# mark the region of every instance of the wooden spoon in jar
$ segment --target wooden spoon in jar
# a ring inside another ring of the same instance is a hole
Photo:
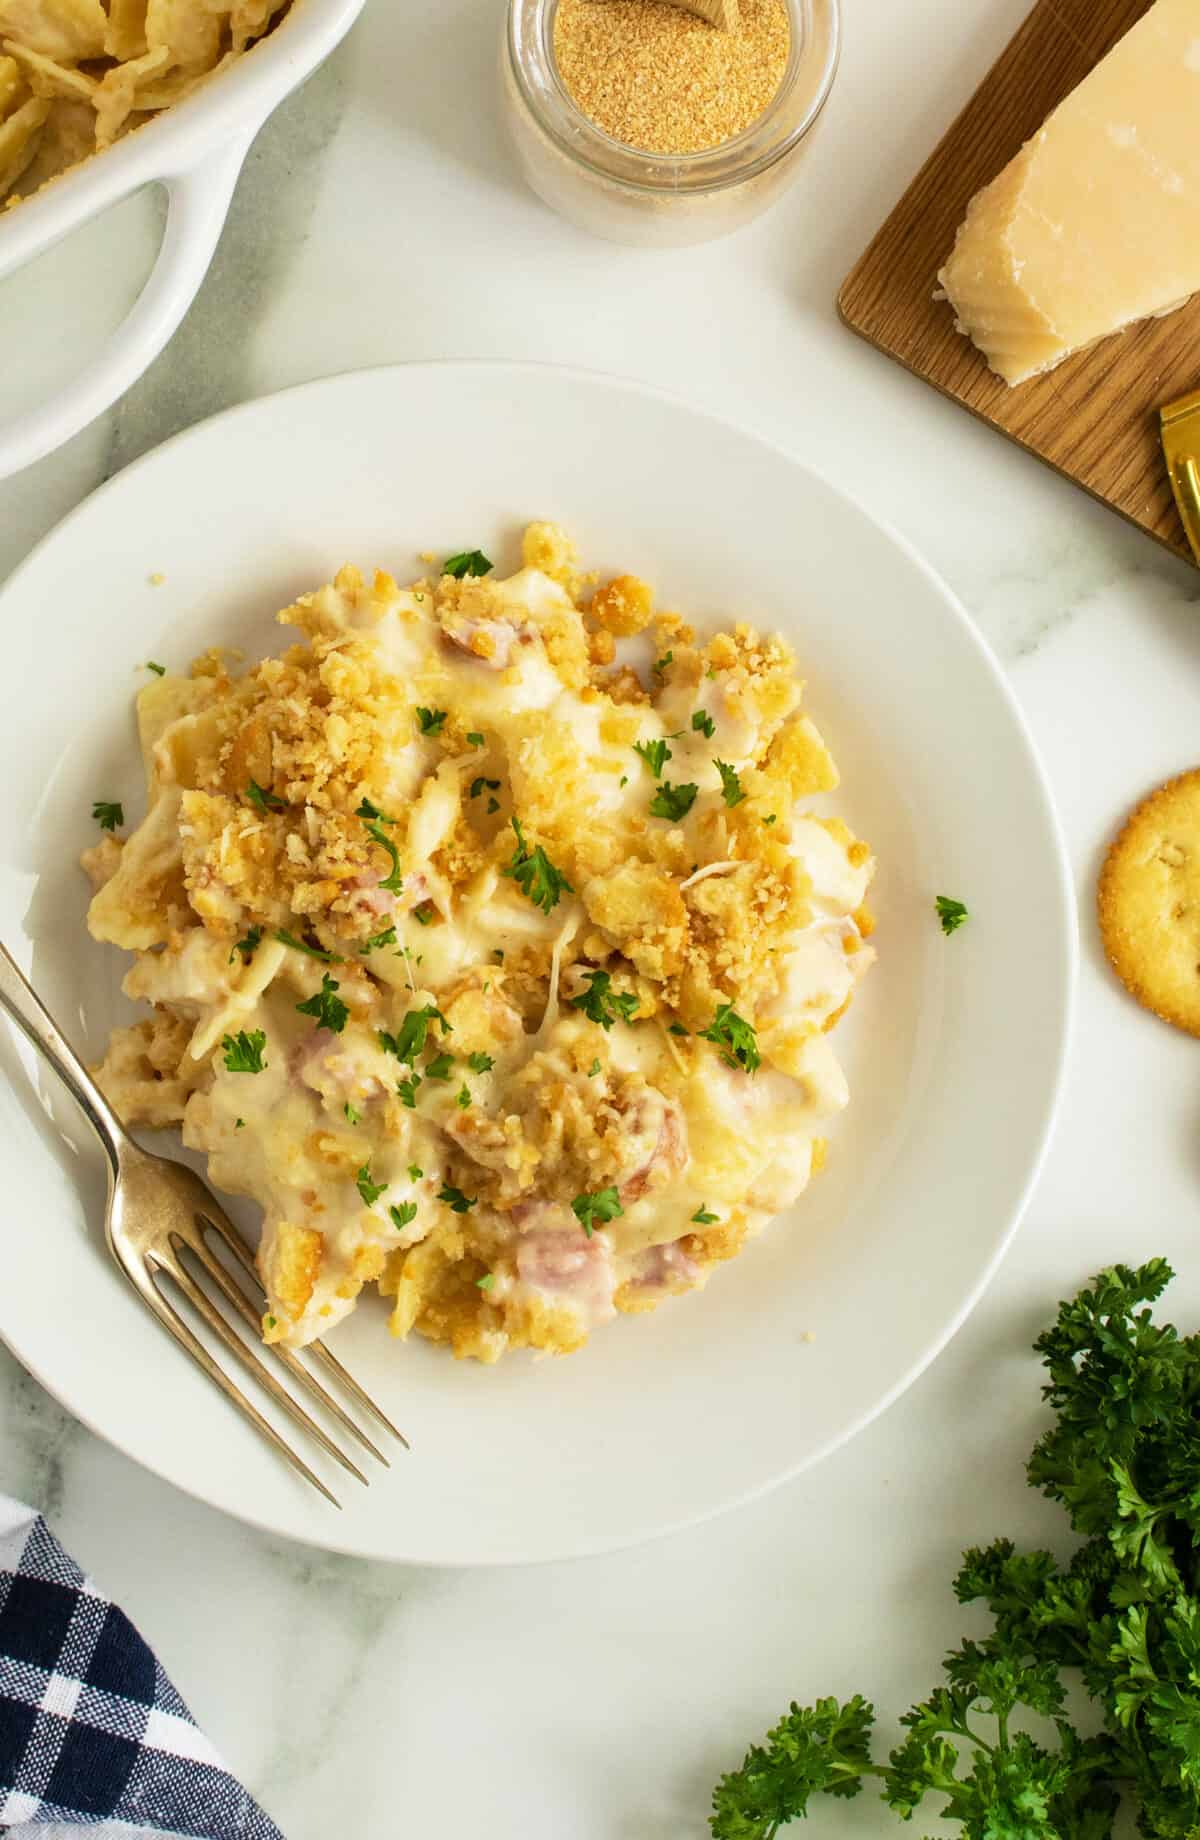
[[[739,26],[738,0],[666,0],[667,4],[672,4],[703,19],[716,29],[736,32]]]

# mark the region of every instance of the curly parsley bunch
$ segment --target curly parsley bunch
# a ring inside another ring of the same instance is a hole
[[[985,1601],[995,1625],[985,1642],[963,1642],[944,1662],[946,1682],[903,1717],[907,1737],[881,1765],[870,1755],[874,1708],[861,1698],[796,1706],[714,1791],[711,1825],[715,1840],[771,1840],[820,1793],[852,1797],[876,1777],[884,1800],[906,1821],[931,1793],[942,1800],[931,1812],[959,1822],[970,1840],[1108,1840],[1123,1794],[1132,1802],[1141,1831],[1152,1840],[1200,1840],[1200,1339],[1154,1323],[1150,1309],[1174,1274],[1159,1258],[1139,1268],[1113,1266],[1059,1311],[1057,1321],[1035,1344],[1051,1377],[1043,1391],[1057,1416],[1028,1461],[1029,1483],[1062,1504],[1083,1544],[1065,1567],[1046,1551],[1019,1553],[1008,1539],[968,1552],[953,1585],[960,1602]],[[1083,1738],[1066,1715],[1066,1686],[1080,1678],[1103,1719],[1099,1736]],[[1054,1729],[1056,1742],[1040,1743],[1020,1727],[1025,1714]]]

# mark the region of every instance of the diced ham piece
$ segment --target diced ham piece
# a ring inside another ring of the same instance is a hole
[[[701,1274],[700,1267],[683,1252],[680,1242],[676,1241],[648,1247],[637,1254],[633,1280],[639,1289],[668,1291],[696,1284]]]
[[[457,612],[448,616],[443,628],[444,639],[451,646],[459,650],[474,662],[489,669],[502,670],[511,665],[514,648],[532,644],[535,637],[533,629],[506,619],[476,619]]]
[[[609,1247],[600,1228],[589,1238],[566,1208],[536,1201],[514,1211],[514,1221],[519,1211],[525,1220],[557,1224],[540,1224],[522,1232],[517,1242],[516,1261],[518,1280],[578,1313],[588,1324],[606,1320],[613,1315],[614,1272]]]
[[[617,1181],[622,1206],[626,1206],[640,1198],[652,1187],[659,1187],[686,1167],[688,1160],[686,1123],[681,1108],[655,1088],[647,1087],[638,1097],[627,1117],[625,1153]]]

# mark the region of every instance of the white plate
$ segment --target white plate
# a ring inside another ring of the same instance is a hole
[[[899,1394],[965,1319],[1012,1235],[1049,1135],[1067,1036],[1076,951],[1072,899],[1049,795],[1013,697],[959,605],[915,555],[848,498],[771,446],[654,393],[594,376],[523,366],[410,366],[321,381],[232,411],[179,437],[117,477],[61,524],[0,594],[6,658],[0,869],[0,931],[62,1023],[93,1058],[125,1006],[116,988],[128,960],[87,940],[78,850],[95,837],[91,800],[121,796],[131,817],[142,811],[131,702],[148,658],[178,667],[214,641],[261,652],[281,642],[272,613],[346,560],[415,573],[418,551],[482,546],[504,567],[526,519],[553,517],[573,531],[590,566],[636,570],[702,626],[740,615],[783,630],[797,647],[813,712],[843,769],[835,804],[878,850],[879,961],[838,1039],[852,1082],[851,1108],[835,1126],[828,1169],[805,1199],[698,1294],[608,1326],[570,1360],[459,1364],[426,1343],[393,1344],[381,1304],[365,1301],[333,1345],[411,1436],[413,1448],[366,1492],[346,1479],[339,1515],[274,1460],[129,1295],[101,1247],[102,1164],[72,1108],[23,1046],[1,1037],[0,1144],[7,1203],[0,1235],[0,1335],[66,1407],[128,1454],[207,1502],[281,1534],[362,1555],[463,1565],[594,1553],[690,1522],[754,1495],[832,1450]],[[947,940],[933,915],[939,891],[968,901],[971,923]]]

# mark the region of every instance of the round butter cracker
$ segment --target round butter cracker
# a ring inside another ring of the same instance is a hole
[[[1132,996],[1162,1019],[1200,1037],[1200,768],[1176,776],[1146,797],[1132,812],[1110,848],[1099,878],[1097,895],[1100,930],[1110,963]]]

